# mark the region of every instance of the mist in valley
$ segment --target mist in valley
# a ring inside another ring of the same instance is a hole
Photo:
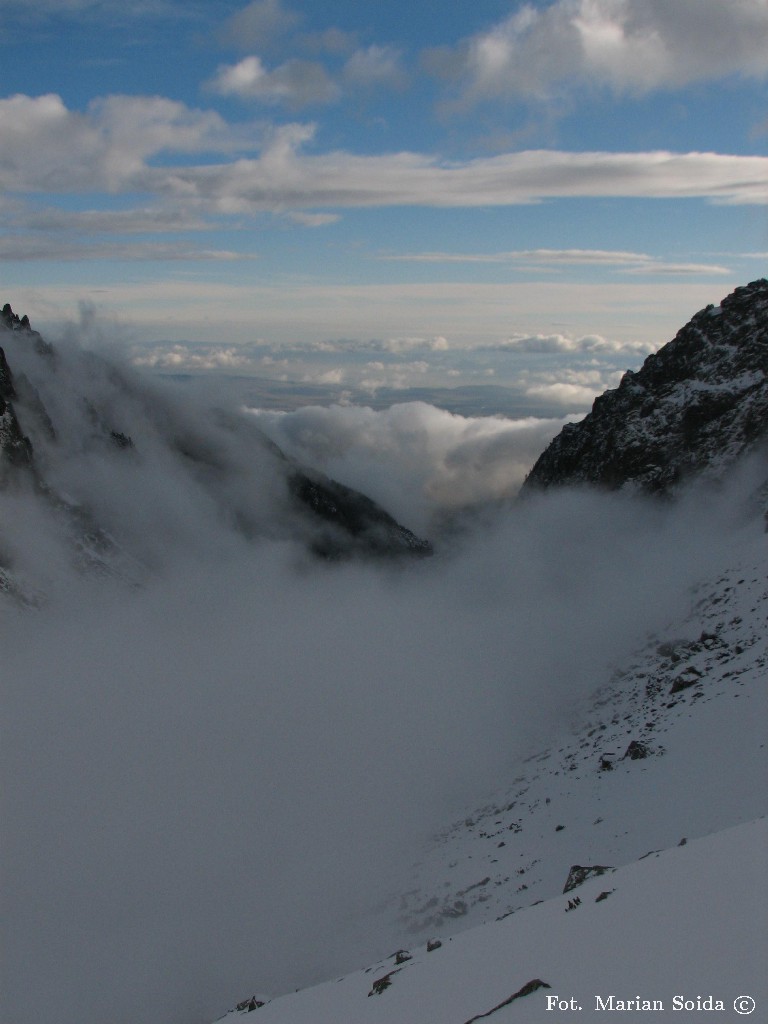
[[[50,357],[15,335],[4,347],[14,374],[33,388],[56,431],[52,436],[32,400],[16,403],[48,493],[28,478],[8,480],[0,493],[0,554],[29,602],[2,602],[3,949],[2,1018],[10,1024],[38,1024],[42,1007],[54,1007],[56,1024],[202,1024],[255,990],[275,995],[361,966],[401,945],[393,908],[428,837],[504,784],[514,762],[564,729],[577,706],[639,642],[686,604],[692,583],[728,562],[742,534],[756,530],[749,503],[753,477],[744,472],[728,490],[686,495],[675,504],[577,490],[513,500],[524,474],[559,424],[454,416],[422,404],[375,412],[357,407],[263,415],[233,408],[217,409],[125,367],[102,339],[59,338]],[[428,559],[321,561],[307,551],[308,526],[290,510],[284,458],[263,440],[262,428],[292,455],[369,494],[435,546]],[[102,529],[109,542],[102,566],[74,543],[73,507]],[[469,508],[462,529],[440,533],[439,524]],[[131,438],[130,448],[103,441],[111,431]]]

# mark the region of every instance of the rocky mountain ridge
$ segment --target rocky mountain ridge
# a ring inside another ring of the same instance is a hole
[[[212,409],[188,410],[168,403],[168,394],[145,392],[141,381],[92,352],[54,348],[6,303],[0,314],[0,486],[27,489],[57,518],[79,566],[104,574],[135,576],[136,565],[127,571],[118,528],[104,510],[98,512],[86,494],[71,493],[61,478],[60,465],[93,460],[151,460],[153,452],[205,490],[205,500],[214,500],[231,526],[252,540],[268,535],[296,539],[321,558],[420,556],[431,554],[430,544],[405,528],[369,498],[289,459],[249,422],[239,422]],[[17,596],[35,589],[14,584],[14,572],[0,550],[1,589]],[[209,439],[194,427],[199,416],[219,429],[218,450],[213,450]],[[234,498],[238,476],[252,474],[254,501],[241,494]],[[270,492],[269,508],[258,509],[260,492]]]
[[[667,495],[696,474],[716,475],[764,441],[768,427],[768,280],[760,279],[736,290],[717,306],[710,305],[696,314],[669,343],[647,358],[639,371],[626,373],[617,388],[596,398],[590,413],[579,423],[566,425],[537,460],[524,483],[523,493],[555,486],[586,484],[612,490],[628,488],[661,495]]]

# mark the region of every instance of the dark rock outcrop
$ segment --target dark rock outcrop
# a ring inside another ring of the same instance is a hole
[[[623,759],[637,760],[644,759],[650,756],[650,750],[646,743],[638,740],[632,740],[628,746],[623,756]]]
[[[0,479],[4,478],[4,468],[1,464],[5,463],[14,466],[30,466],[32,461],[32,444],[23,433],[13,406],[12,401],[17,395],[12,373],[7,361],[4,350],[0,348]],[[4,308],[2,316],[5,323],[6,316]]]
[[[566,425],[536,462],[524,483],[523,492],[555,486],[587,484],[613,490],[629,487],[655,494],[667,494],[693,475],[704,472],[719,474],[768,436],[768,280],[760,279],[736,290],[717,307],[710,305],[696,314],[672,341],[647,358],[639,372],[626,372],[618,388],[596,398],[591,411],[580,423]]]
[[[583,884],[587,879],[599,876],[613,870],[611,866],[598,865],[588,866],[573,865],[570,869],[568,877],[562,893],[566,893]]]
[[[335,559],[357,553],[378,556],[394,556],[398,555],[425,556],[432,553],[430,542],[419,538],[397,521],[369,498],[328,478],[306,470],[296,470],[289,480],[291,494],[298,502],[326,524],[327,528],[311,543],[314,553],[326,559]]]

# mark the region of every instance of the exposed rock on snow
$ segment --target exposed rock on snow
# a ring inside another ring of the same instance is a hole
[[[565,885],[563,889],[564,894],[583,884],[587,879],[599,876],[613,870],[611,866],[598,865],[592,866],[587,866],[573,865],[570,869]]]

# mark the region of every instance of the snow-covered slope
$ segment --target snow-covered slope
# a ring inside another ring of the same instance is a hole
[[[448,941],[402,950],[362,971],[257,1007],[258,998],[221,1018],[228,1024],[250,1019],[262,1024],[468,1024],[488,1018],[495,1024],[531,1024],[553,1019],[599,1019],[603,1012],[627,1012],[626,1020],[640,1020],[631,1010],[652,1012],[655,1020],[689,1019],[674,1014],[714,1014],[712,1019],[734,1021],[756,1007],[755,1020],[762,1020],[768,1001],[764,956],[768,937],[764,850],[768,847],[768,824],[764,818],[695,840],[585,881],[576,889],[497,922],[462,933]]]
[[[595,690],[554,744],[515,766],[511,781],[436,838],[415,869],[411,885],[396,904],[405,951],[339,981],[269,1002],[263,995],[224,1017],[231,1022],[258,1008],[256,1020],[278,1024],[362,1024],[367,1021],[418,1024],[462,1024],[483,1015],[536,978],[548,984],[494,1012],[493,1021],[545,1021],[548,994],[579,1003],[587,1020],[596,1013],[595,996],[662,1000],[665,1015],[674,1013],[673,996],[721,998],[730,1012],[738,995],[755,997],[764,1014],[768,1001],[763,965],[768,948],[768,845],[766,827],[768,767],[765,726],[768,721],[768,543],[756,520],[723,555],[735,563],[698,587],[681,615]]]
[[[751,542],[740,552],[738,563],[700,586],[692,596],[692,606],[609,679],[596,681],[596,692],[558,742],[519,765],[512,783],[447,831],[425,857],[416,876],[418,884],[401,899],[401,920],[414,934],[437,930],[459,917],[469,922],[509,912],[562,889],[571,863],[624,865],[652,849],[664,849],[686,836],[698,836],[768,813],[768,801],[762,785],[745,785],[745,779],[768,781],[765,727],[768,720],[768,543],[755,523]]]

